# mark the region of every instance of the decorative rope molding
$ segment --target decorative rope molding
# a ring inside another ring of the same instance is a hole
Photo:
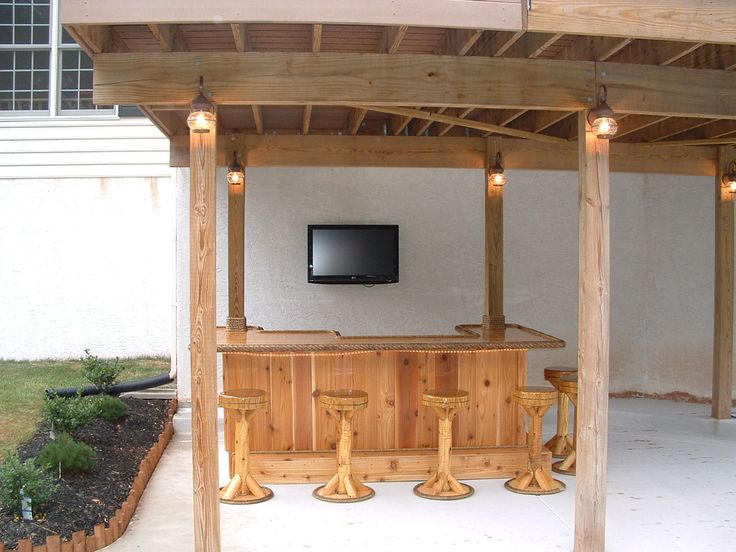
[[[124,533],[136,509],[142,495],[162,455],[174,433],[173,422],[173,417],[177,410],[178,404],[175,398],[167,413],[167,419],[163,431],[155,443],[141,462],[139,472],[133,482],[127,499],[115,513],[107,525],[103,523],[95,526],[93,534],[87,535],[85,531],[74,532],[70,541],[62,539],[60,535],[54,535],[48,536],[44,545],[33,546],[32,539],[25,539],[18,541],[17,548],[13,549],[6,548],[4,544],[0,542],[0,552],[95,552],[113,543]]]

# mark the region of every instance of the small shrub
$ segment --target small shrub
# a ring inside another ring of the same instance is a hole
[[[22,463],[16,453],[11,453],[0,467],[0,504],[4,509],[21,514],[21,501],[20,492],[22,488],[27,496],[31,497],[34,512],[39,510],[58,489],[58,485],[50,475],[38,465],[35,459],[29,459]]]
[[[90,398],[82,397],[54,397],[50,398],[46,398],[44,404],[44,417],[48,422],[52,424],[55,431],[67,433],[73,433],[91,421],[96,415],[95,405]]]
[[[48,470],[56,470],[60,468],[61,473],[73,473],[88,472],[93,469],[96,463],[96,454],[94,450],[84,443],[76,441],[67,434],[63,433],[58,435],[55,441],[45,446],[42,450],[39,456],[39,463]]]
[[[119,398],[107,395],[101,395],[96,398],[95,404],[97,416],[109,422],[114,423],[126,416],[127,412],[127,405]]]
[[[85,356],[81,358],[85,378],[100,389],[105,393],[109,393],[111,388],[115,385],[120,374],[126,367],[122,364],[117,357],[113,360],[102,359],[96,356],[90,354],[89,349],[85,349]]]

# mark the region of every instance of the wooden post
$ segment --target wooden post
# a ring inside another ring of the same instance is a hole
[[[734,270],[734,198],[729,189],[722,186],[722,176],[727,170],[730,162],[736,160],[736,151],[730,147],[724,146],[719,148],[719,158],[715,184],[715,282],[713,372],[712,405],[712,416],[717,419],[730,419],[732,406],[733,364],[733,319],[734,315],[733,300]]]
[[[216,131],[206,133],[190,133],[190,170],[191,174],[190,235],[190,288],[192,432],[194,506],[194,535],[196,552],[220,552],[220,534],[218,488],[217,390],[216,323],[216,261]]]
[[[578,341],[578,420],[576,449],[576,491],[575,552],[603,552],[605,548],[605,526],[607,475],[608,395],[609,382],[610,250],[609,214],[610,210],[609,142],[595,137],[586,118],[587,113],[583,111],[578,114],[579,146],[579,298]]]
[[[483,320],[484,333],[493,330],[505,329],[503,276],[503,186],[494,186],[489,179],[490,168],[494,165],[496,155],[500,150],[500,139],[488,139],[486,142],[485,176],[486,180],[485,223],[485,302]]]
[[[228,184],[228,298],[229,308],[226,324],[228,330],[245,330],[247,324],[245,312],[245,206],[245,189],[247,181],[244,177],[242,184]],[[244,148],[238,143],[236,151],[243,152]],[[245,165],[244,155],[242,164]]]

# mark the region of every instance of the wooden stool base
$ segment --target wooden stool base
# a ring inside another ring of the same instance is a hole
[[[566,475],[576,475],[576,455],[575,450],[572,450],[564,460],[558,462],[552,463],[552,469],[554,472]]]
[[[241,485],[241,481],[240,476],[236,474],[227,485],[220,488],[219,499],[222,504],[253,504],[267,501],[273,497],[273,493],[271,489],[260,485],[249,475],[247,476],[246,485]],[[232,496],[228,496],[228,490],[231,485],[236,485],[240,487],[240,491]],[[245,487],[245,492],[242,491]]]
[[[504,485],[507,490],[520,494],[535,495],[547,495],[559,493],[566,489],[566,485],[562,482],[552,477],[540,467],[533,472],[529,468],[513,479],[506,481]]]
[[[556,434],[543,446],[552,452],[552,458],[558,458],[565,459],[573,449],[573,444],[571,438],[567,435]]]
[[[353,497],[346,493],[344,494],[336,492],[336,489],[329,493],[324,493],[329,484],[324,485],[317,488],[312,493],[313,497],[323,501],[337,503],[349,503],[365,501],[373,497],[376,494],[374,490],[358,482],[354,478],[350,478],[356,495]]]
[[[437,474],[436,474],[426,482],[417,484],[413,490],[416,495],[423,498],[435,500],[455,500],[467,498],[474,494],[474,488],[466,484],[458,482],[451,474],[448,478],[448,488],[444,489],[437,485]],[[449,480],[452,477],[452,484]]]

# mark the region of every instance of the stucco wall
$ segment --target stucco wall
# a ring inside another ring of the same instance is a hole
[[[271,328],[337,329],[345,334],[435,333],[451,331],[455,323],[480,321],[483,301],[483,177],[481,171],[398,169],[282,169],[248,169],[246,224],[246,308],[249,322]],[[611,229],[612,261],[611,389],[651,392],[685,391],[708,397],[711,381],[713,286],[713,179],[614,173],[612,180]],[[578,278],[577,173],[511,171],[505,194],[505,299],[507,320],[527,325],[567,340],[566,349],[529,352],[530,382],[540,383],[542,367],[553,364],[576,365]],[[323,286],[306,283],[306,227],[307,223],[395,223],[400,225],[401,283],[370,288],[359,286]],[[178,172],[178,343],[180,396],[189,398],[188,346],[188,170]],[[226,186],[223,169],[218,175],[218,323],[223,325],[227,314],[226,223]]]
[[[171,355],[173,334],[174,266],[174,192],[171,178],[62,178],[58,179],[21,180],[5,179],[0,182],[0,358],[21,359],[80,357],[86,347],[99,356]]]

